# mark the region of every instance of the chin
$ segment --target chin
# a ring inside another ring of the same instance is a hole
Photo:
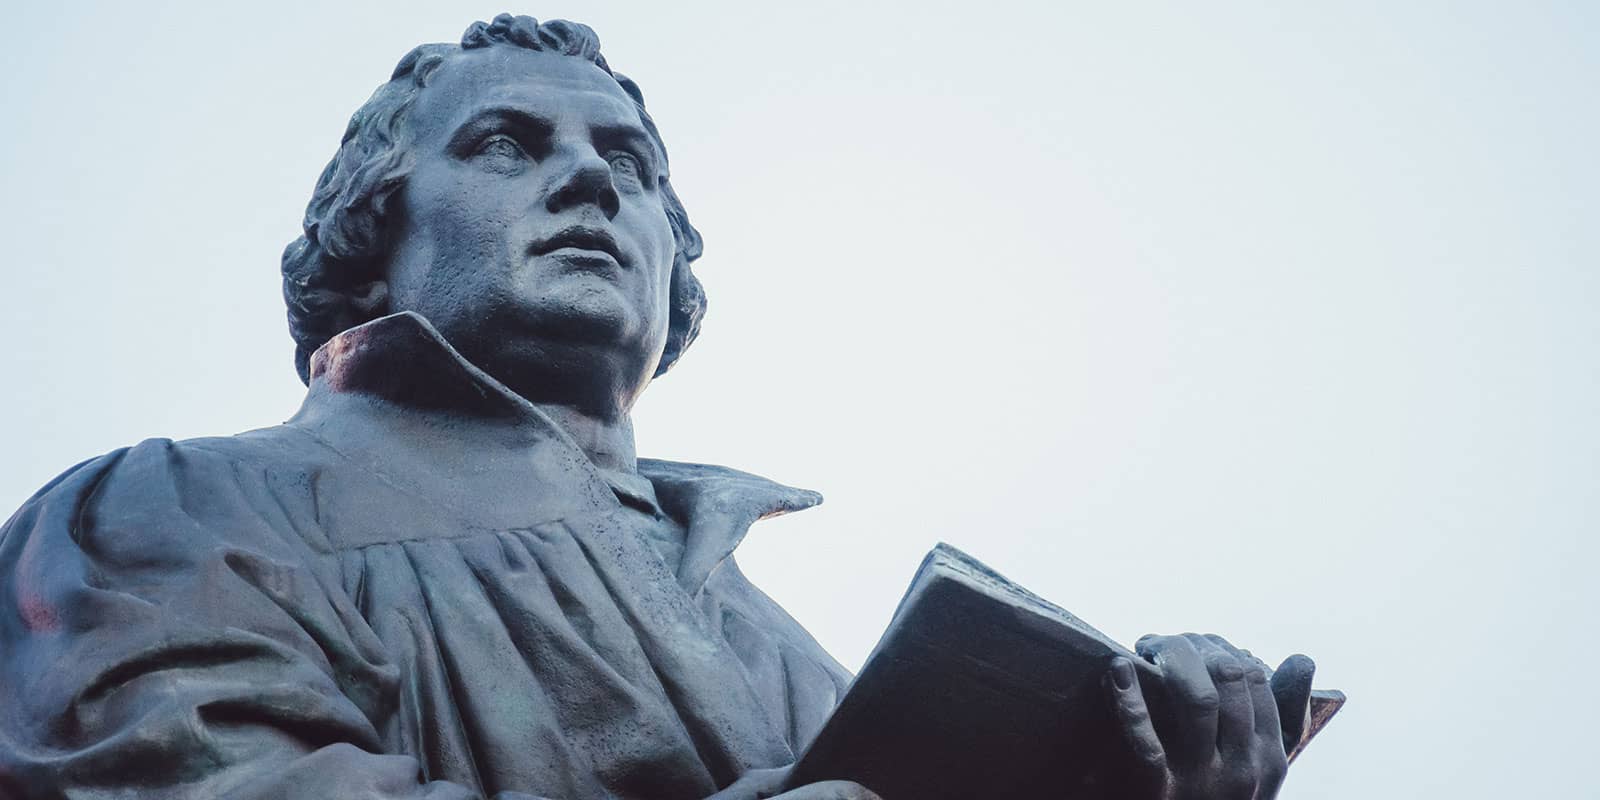
[[[487,373],[530,402],[567,406],[598,417],[610,417],[624,412],[648,383],[660,353],[651,358],[642,345],[597,344],[571,338],[529,337],[525,336],[484,343],[488,348],[479,358],[467,357]]]
[[[614,286],[586,281],[581,283],[568,283],[555,291],[546,291],[535,304],[519,309],[520,325],[541,338],[584,346],[620,346],[638,338],[643,326],[639,313],[624,299]]]

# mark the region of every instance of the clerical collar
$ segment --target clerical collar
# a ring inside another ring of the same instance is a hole
[[[430,448],[433,455],[410,457],[413,463],[433,462],[434,468],[419,470],[430,481],[457,484],[464,497],[481,497],[487,489],[497,500],[468,510],[488,527],[533,514],[554,518],[629,501],[641,510],[675,519],[686,527],[686,549],[677,576],[686,590],[696,594],[741,541],[753,521],[817,505],[822,499],[817,493],[785,486],[761,477],[720,466],[639,459],[637,476],[612,474],[596,468],[570,436],[538,408],[465,359],[422,316],[402,311],[344,331],[317,350],[311,358],[309,391],[303,409],[290,421],[343,452],[386,472],[402,472],[407,457],[385,442],[404,441],[407,449]],[[504,471],[438,470],[438,464],[481,463],[500,448],[476,449],[486,438],[505,448],[533,448],[544,455],[518,458],[517,491],[485,485],[482,480]]]
[[[653,484],[649,479],[639,474],[601,468],[596,468],[623,504],[647,514],[658,518],[667,516],[661,507]]]
[[[410,311],[389,315],[347,330],[331,338],[311,356],[309,373],[313,391],[319,382],[335,393],[354,392],[376,396],[396,404],[420,409],[507,418],[545,417],[528,401],[466,359],[424,318]]]

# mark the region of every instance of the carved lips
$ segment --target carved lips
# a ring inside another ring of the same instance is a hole
[[[620,246],[611,232],[604,228],[585,225],[572,225],[551,236],[535,241],[529,251],[532,256],[542,256],[565,250],[570,252],[561,254],[581,263],[597,259],[603,259],[618,267],[625,267],[627,263]]]

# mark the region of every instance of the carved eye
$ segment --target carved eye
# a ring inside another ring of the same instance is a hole
[[[485,139],[475,150],[474,157],[483,161],[486,166],[497,171],[511,171],[520,169],[527,156],[522,147],[510,137],[502,134],[498,134]]]
[[[613,173],[619,180],[636,185],[642,185],[643,177],[643,170],[637,158],[628,153],[618,152],[610,155],[608,159]]]

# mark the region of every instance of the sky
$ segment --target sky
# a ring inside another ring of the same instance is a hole
[[[641,455],[727,464],[825,493],[823,507],[761,524],[738,553],[741,567],[852,669],[865,659],[923,553],[947,540],[1128,644],[1145,632],[1213,631],[1272,660],[1303,651],[1318,660],[1318,685],[1346,690],[1350,704],[1292,769],[1282,799],[1591,797],[1596,644],[1600,341],[1600,5],[1574,2],[1136,3],[549,2],[515,9],[477,2],[326,2],[260,4],[11,2],[0,11],[0,287],[0,446],[0,505],[10,510],[67,465],[143,438],[218,435],[279,423],[301,400],[279,293],[278,260],[350,115],[415,43],[456,40],[468,23],[504,11],[584,21],[599,30],[611,66],[637,79],[672,154],[673,184],[707,243],[697,268],[711,303],[700,339],[635,409]]]

